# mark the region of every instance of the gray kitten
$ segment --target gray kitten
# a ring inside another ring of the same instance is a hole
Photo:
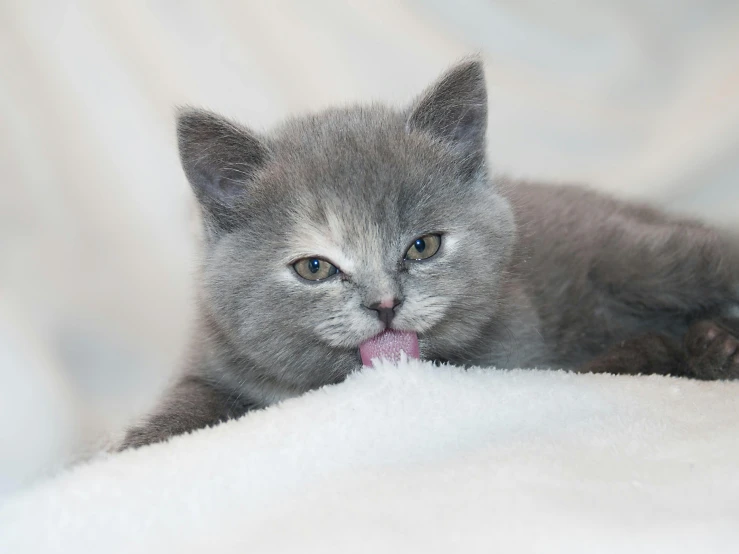
[[[376,356],[398,357],[401,350],[424,359],[464,365],[507,367],[550,367],[589,372],[670,374],[703,379],[739,378],[739,326],[724,318],[739,307],[739,249],[736,242],[699,222],[666,215],[649,207],[621,202],[580,188],[495,180],[488,175],[485,156],[486,92],[482,63],[474,59],[455,66],[408,108],[399,111],[380,106],[337,109],[289,120],[264,137],[214,114],[190,109],[179,114],[178,133],[182,165],[202,208],[205,236],[199,299],[199,322],[186,372],[143,426],[130,430],[122,447],[140,446],[223,421],[317,387],[338,382]]]

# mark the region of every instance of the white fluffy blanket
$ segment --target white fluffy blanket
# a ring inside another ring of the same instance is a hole
[[[410,361],[397,368],[389,365],[355,375],[341,385],[329,387],[226,424],[146,448],[103,457],[73,469],[8,500],[0,509],[0,552],[389,552],[737,552],[739,547],[739,383],[714,383],[657,377],[621,377],[537,371],[464,370]]]

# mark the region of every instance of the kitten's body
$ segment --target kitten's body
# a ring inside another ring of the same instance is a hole
[[[481,65],[473,61],[454,68],[410,108],[400,112],[380,107],[334,110],[288,122],[265,138],[209,113],[188,111],[180,117],[179,136],[184,168],[203,209],[206,237],[199,308],[200,318],[187,371],[148,422],[130,432],[123,446],[137,446],[221,421],[323,385],[338,382],[361,366],[358,345],[386,329],[371,304],[386,297],[401,302],[393,311],[392,328],[417,333],[421,358],[463,365],[564,368],[573,370],[673,374],[704,378],[739,377],[738,341],[723,326],[699,321],[724,315],[739,305],[739,253],[736,243],[697,222],[671,217],[650,208],[621,202],[575,187],[549,187],[489,178],[485,162],[486,97]],[[322,282],[306,282],[291,268],[295,260],[313,255],[332,262],[342,273]],[[402,258],[414,238],[436,232],[443,238],[439,252],[421,263]]]
[[[739,303],[739,250],[736,239],[693,220],[668,215],[647,206],[619,201],[580,187],[504,182],[499,186],[514,207],[519,225],[519,259],[512,265],[537,313],[545,360],[538,365],[578,370],[611,346],[649,332],[658,332],[671,339],[680,340],[693,322],[707,317],[724,318]],[[674,366],[650,368],[613,368],[614,372],[686,373]],[[539,350],[521,365],[529,368],[540,354]],[[691,376],[710,378],[708,374]]]

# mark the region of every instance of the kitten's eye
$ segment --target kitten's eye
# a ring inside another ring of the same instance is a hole
[[[437,253],[441,244],[441,236],[436,234],[429,234],[415,239],[405,254],[405,259],[418,261],[428,259]]]
[[[301,259],[294,263],[293,267],[298,275],[306,280],[317,281],[325,279],[339,273],[338,268],[329,262],[320,258],[312,257]]]

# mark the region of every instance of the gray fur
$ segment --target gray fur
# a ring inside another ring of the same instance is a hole
[[[376,314],[365,307],[389,294],[402,300],[392,326],[418,332],[422,359],[502,367],[548,367],[629,372],[623,365],[591,365],[613,345],[648,332],[658,332],[672,346],[695,320],[739,306],[739,255],[734,242],[700,223],[669,216],[650,208],[617,201],[580,188],[547,186],[490,178],[485,161],[486,97],[483,68],[476,59],[455,66],[405,111],[378,106],[342,108],[288,120],[264,137],[207,111],[185,110],[179,114],[178,135],[183,167],[201,206],[206,233],[199,301],[200,321],[184,383],[176,386],[152,418],[130,434],[124,446],[135,446],[208,425],[342,379],[361,366],[358,344],[384,329]],[[300,280],[290,265],[297,259],[313,255],[326,257],[345,272],[319,284]],[[444,234],[440,252],[425,262],[403,262],[403,254],[414,238],[431,232]],[[645,371],[669,373],[646,362]]]

